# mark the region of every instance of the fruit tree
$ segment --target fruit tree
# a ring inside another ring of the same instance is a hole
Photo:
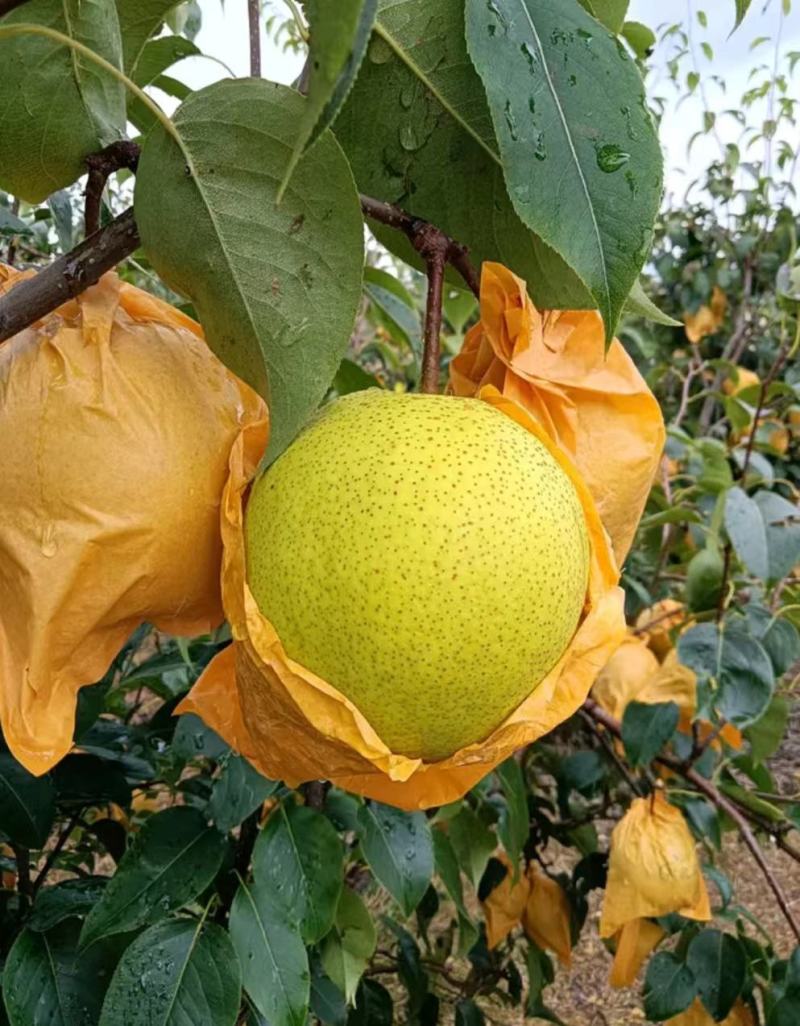
[[[796,1026],[800,1021],[800,798],[794,692],[800,666],[800,287],[797,94],[800,22],[790,0],[727,0],[674,13],[627,0],[0,0],[0,1026],[410,1026],[503,1024]],[[228,67],[237,46],[247,49],[249,75]]]

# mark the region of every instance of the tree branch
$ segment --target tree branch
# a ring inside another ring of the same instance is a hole
[[[107,272],[133,253],[141,244],[131,208],[105,227],[87,238],[71,252],[59,258],[32,277],[22,281],[0,297],[0,343],[43,317],[71,298],[75,298]]]
[[[111,144],[103,150],[86,158],[85,162],[89,170],[85,191],[85,235],[90,236],[100,228],[100,213],[103,193],[107,181],[111,174],[123,168],[135,171],[138,163],[140,148],[136,142],[121,140]]]
[[[255,78],[261,78],[260,13],[260,0],[247,0],[248,9],[249,37],[250,75]]]
[[[411,215],[398,206],[360,194],[362,211],[365,216],[404,233],[418,252],[422,255],[420,248],[420,239],[432,230],[436,231],[447,244],[446,262],[452,265],[477,298],[480,291],[478,274],[469,259],[468,248],[454,240],[429,222]]]
[[[742,810],[720,792],[717,787],[697,772],[694,768],[671,756],[662,753],[654,760],[685,778],[719,810],[725,813],[735,824],[744,842],[763,874],[796,939],[800,942],[800,929],[785,895],[775,875],[767,863],[762,850]],[[594,699],[587,699],[582,708],[585,713],[616,736],[621,738],[621,727],[619,721],[603,710]]]

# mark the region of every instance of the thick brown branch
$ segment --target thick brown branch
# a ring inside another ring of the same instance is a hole
[[[695,770],[678,759],[663,753],[655,760],[681,776],[690,783],[719,810],[725,813],[735,824],[744,842],[763,874],[777,902],[796,938],[800,943],[800,929],[785,895],[774,873],[767,863],[762,850],[742,810],[719,791],[717,787]],[[621,727],[618,721],[604,710],[592,699],[587,699],[582,709],[596,722],[603,726],[616,737],[621,737]]]
[[[123,168],[135,171],[141,150],[137,143],[126,140],[121,140],[111,144],[103,150],[86,158],[88,173],[85,191],[85,233],[88,238],[100,228],[100,213],[103,193],[107,181],[111,174]]]
[[[261,56],[260,33],[260,0],[247,0],[248,7],[249,39],[250,71],[251,76],[257,78],[261,77]]]
[[[108,225],[86,238],[78,247],[0,297],[0,343],[55,309],[67,300],[78,295],[133,252],[141,244],[131,208]],[[405,233],[425,260],[430,247],[446,249],[446,262],[455,267],[475,294],[479,291],[478,277],[468,258],[467,250],[428,222],[412,217],[398,207],[361,195],[361,204],[364,215]],[[136,153],[131,149],[128,156],[131,160]]]
[[[88,238],[72,251],[58,259],[32,277],[21,282],[0,298],[0,343],[49,313],[68,300],[77,296],[137,249],[140,243],[132,208]]]

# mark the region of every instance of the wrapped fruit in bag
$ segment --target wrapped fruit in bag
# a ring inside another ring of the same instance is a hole
[[[205,344],[200,327],[181,312],[108,274],[82,295],[0,346],[0,557],[0,724],[12,754],[33,773],[44,773],[70,749],[78,688],[101,677],[130,633],[145,620],[171,633],[192,635],[209,631],[221,623],[219,510],[231,445],[245,427],[252,429],[262,450],[266,439],[266,409],[261,399],[222,365]],[[19,275],[0,267],[0,290],[13,287]]]
[[[625,552],[659,460],[663,428],[658,407],[632,366],[623,363],[648,440],[636,447],[637,504],[626,489],[615,504],[609,474],[595,465],[591,479],[580,470],[579,454],[601,462],[606,447],[595,437],[590,450],[582,441],[584,396],[596,410],[605,386],[620,389],[620,374],[609,376],[602,364],[602,327],[600,361],[593,349],[582,389],[569,397],[571,446],[565,443],[539,401],[526,406],[525,394],[480,381],[465,397],[362,395],[335,402],[254,485],[252,442],[245,430],[233,448],[222,513],[224,602],[235,643],[215,659],[178,711],[196,713],[267,775],[293,785],[323,776],[348,789],[408,809],[440,805],[458,798],[501,761],[572,715],[626,632],[613,545]],[[482,306],[494,311],[496,289],[491,266],[484,268]],[[546,370],[557,379],[560,365],[557,346]],[[605,505],[605,527],[595,502],[598,494]]]

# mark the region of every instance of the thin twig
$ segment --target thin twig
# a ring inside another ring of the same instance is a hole
[[[581,708],[580,714],[600,742],[607,754],[629,786],[634,794],[639,797],[643,796],[643,791],[615,750],[613,745],[609,740],[605,731],[599,729],[591,715]]]
[[[321,812],[324,807],[327,793],[331,786],[329,782],[321,780],[308,782],[302,785],[300,789],[304,797],[306,805],[313,809]]]
[[[255,78],[261,78],[261,50],[260,33],[261,5],[260,0],[247,0],[248,8],[249,36],[250,75]]]
[[[20,894],[30,898],[32,897],[32,893],[30,871],[30,854],[28,848],[15,844],[11,844],[17,867],[17,889]]]
[[[83,809],[81,808],[73,814],[66,826],[59,836],[53,848],[48,855],[42,868],[39,872],[33,885],[31,891],[31,897],[34,898],[45,881],[56,860],[63,849],[74,829],[80,823]]]
[[[726,814],[735,824],[744,842],[763,874],[777,902],[796,938],[800,943],[800,929],[785,895],[775,875],[765,860],[763,852],[748,823],[742,810],[720,792],[714,784],[704,778],[692,767],[680,760],[666,754],[657,756],[656,761],[684,777],[718,809]],[[587,699],[582,708],[589,716],[616,736],[621,738],[621,727],[619,721],[605,711],[592,699]]]
[[[7,261],[8,265],[13,266],[15,261],[18,242],[18,236],[12,235],[9,240],[7,251]],[[20,202],[18,197],[13,197],[11,204],[11,213],[15,216],[19,215]]]
[[[85,162],[89,170],[85,191],[85,235],[90,236],[100,228],[100,213],[103,193],[108,179],[113,173],[123,168],[135,171],[138,163],[140,148],[136,142],[121,140],[111,144],[103,150],[86,158]]]

